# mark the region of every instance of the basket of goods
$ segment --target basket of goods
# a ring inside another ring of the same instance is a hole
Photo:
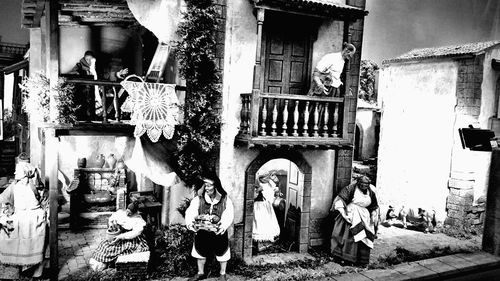
[[[196,229],[201,230],[216,232],[218,231],[220,223],[220,217],[216,215],[213,215],[205,214],[203,215],[199,215],[195,217],[195,221],[194,226]]]
[[[111,224],[108,228],[106,232],[106,240],[111,241],[118,235],[122,232],[120,226],[116,224]]]

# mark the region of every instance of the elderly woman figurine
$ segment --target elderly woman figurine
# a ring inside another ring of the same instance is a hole
[[[43,271],[43,266],[46,232],[46,222],[47,216],[43,206],[46,206],[47,198],[47,194],[39,178],[37,169],[21,156],[15,170],[15,178],[16,182],[10,185],[4,192],[0,194],[0,205],[4,205],[13,206],[14,212],[9,212],[0,215],[0,263],[17,266],[19,266],[21,271],[33,269],[33,277],[40,277]]]
[[[368,264],[369,260],[370,252],[373,247],[375,232],[374,226],[377,219],[378,202],[375,193],[370,186],[370,180],[367,176],[362,176],[346,187],[342,189],[334,200],[332,207],[332,211],[337,214],[335,218],[333,231],[331,237],[331,251],[334,256],[344,261],[363,266]]]
[[[222,187],[220,180],[215,173],[209,173],[203,176],[203,186],[198,190],[198,194],[191,200],[190,205],[186,211],[185,219],[187,228],[195,232],[194,243],[191,254],[197,261],[198,273],[188,280],[201,280],[206,278],[204,271],[207,256],[215,255],[216,259],[220,264],[220,275],[219,280],[227,280],[226,271],[227,262],[230,258],[230,253],[228,235],[227,230],[233,222],[234,216],[233,204],[226,192]],[[200,228],[202,219],[204,221],[210,220],[205,224],[213,226],[212,230],[208,228],[204,229]]]
[[[120,233],[111,239],[107,239],[101,242],[97,248],[89,262],[92,269],[97,271],[105,269],[110,264],[116,261],[117,256],[149,251],[149,246],[144,238],[143,231],[146,223],[138,211],[138,207],[139,203],[136,201],[129,204],[126,210],[118,210],[110,216],[108,223],[109,229],[117,229]]]

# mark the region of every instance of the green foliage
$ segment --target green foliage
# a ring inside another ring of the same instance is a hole
[[[157,277],[190,276],[194,274],[196,270],[196,263],[190,254],[193,243],[193,233],[188,230],[185,226],[178,224],[171,225],[162,230],[162,235],[155,239],[155,254],[159,257],[161,262],[156,272],[152,273]]]
[[[375,88],[375,72],[379,69],[378,65],[374,62],[370,60],[362,60],[360,70],[360,85],[358,94],[358,98],[370,103],[375,103],[377,98],[377,91]]]
[[[46,76],[40,73],[37,73],[28,77],[24,78],[20,85],[23,95],[23,109],[29,116],[31,122],[49,122],[50,118],[50,92],[51,92],[49,80]],[[76,121],[76,117],[75,112],[78,107],[74,102],[74,86],[67,83],[65,79],[60,78],[54,89],[57,93],[56,99],[56,107],[58,111],[56,123],[63,124],[74,124]]]
[[[178,139],[177,143],[178,149],[177,159],[180,176],[188,186],[192,186],[199,177],[207,163],[211,163],[212,158],[218,147],[220,136],[220,118],[217,108],[218,103],[222,97],[219,84],[219,78],[214,60],[215,56],[217,17],[217,13],[212,0],[186,0],[187,9],[183,15],[184,19],[179,26],[178,33],[182,39],[177,48],[177,57],[180,63],[181,74],[186,81],[187,90],[184,108],[184,124],[177,128]]]

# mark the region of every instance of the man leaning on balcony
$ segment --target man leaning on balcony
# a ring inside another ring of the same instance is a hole
[[[313,72],[313,80],[308,95],[323,96],[329,96],[336,97],[340,95],[339,87],[343,84],[340,78],[344,67],[345,61],[350,59],[356,51],[355,46],[349,43],[344,43],[341,52],[328,53],[320,59]]]

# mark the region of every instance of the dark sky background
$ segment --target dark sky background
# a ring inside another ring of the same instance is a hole
[[[369,13],[365,21],[364,43],[362,53],[363,59],[370,59],[379,64],[385,59],[393,58],[412,49],[466,43],[479,41],[500,40],[500,0],[366,0]],[[29,39],[29,31],[21,28],[21,0],[0,0],[0,34],[3,42],[27,44]]]
[[[480,41],[500,40],[500,0],[366,0],[369,13],[365,20],[365,26],[362,58],[372,60],[379,64],[385,59],[393,58],[415,48],[419,48],[450,45]]]

